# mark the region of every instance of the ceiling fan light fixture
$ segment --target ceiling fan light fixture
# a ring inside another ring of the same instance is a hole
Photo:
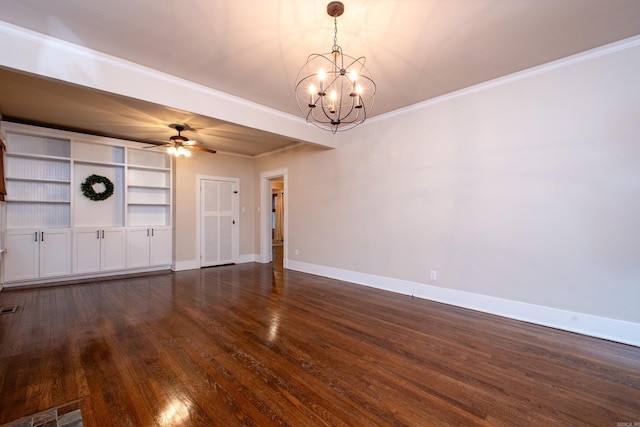
[[[215,154],[217,150],[202,146],[196,140],[191,140],[181,135],[181,132],[185,130],[196,131],[187,125],[179,124],[172,124],[168,126],[179,133],[170,137],[170,143],[162,142],[147,142],[155,146],[165,146],[168,154],[176,158],[185,157],[191,157],[192,154],[191,150],[195,150]],[[154,148],[152,147],[144,147],[147,148]]]
[[[177,158],[184,157],[191,157],[191,152],[183,147],[184,144],[192,142],[187,139],[187,138],[182,136],[181,133],[186,127],[182,125],[172,125],[170,126],[178,131],[178,135],[172,136],[171,135],[170,139],[174,145],[168,146],[167,153]]]
[[[299,72],[295,89],[298,105],[306,120],[320,128],[334,133],[351,129],[365,121],[368,114],[373,106],[376,89],[376,85],[365,65],[367,59],[363,56],[355,58],[343,53],[341,48],[337,43],[337,17],[344,13],[344,5],[338,1],[332,1],[327,6],[327,13],[334,18],[334,41],[331,52],[322,54],[311,54]]]

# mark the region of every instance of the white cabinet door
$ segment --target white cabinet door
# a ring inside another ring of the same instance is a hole
[[[101,270],[115,270],[124,269],[126,265],[125,249],[126,250],[125,228],[112,228],[110,229],[104,229],[100,230],[101,244]]]
[[[5,261],[5,278],[7,282],[65,275],[71,274],[71,229],[50,229],[48,230],[15,230],[7,232],[7,251]]]
[[[36,230],[18,230],[7,232],[6,247],[6,253],[4,259],[4,280],[7,282],[21,280],[35,279],[39,277],[39,236],[40,232]]]
[[[170,227],[156,227],[151,228],[150,247],[150,256],[149,265],[164,265],[171,264],[172,258],[172,249],[171,245],[172,239],[171,231]]]
[[[41,232],[40,251],[40,277],[48,277],[66,275],[71,274],[71,230],[67,229],[49,229]]]
[[[150,256],[149,248],[150,228],[128,228],[127,231],[126,256],[127,260],[126,264],[128,268],[145,267],[149,265],[149,254]]]
[[[119,228],[101,229],[95,228],[89,228],[85,229],[75,229],[73,233],[74,237],[73,254],[73,273],[78,274],[89,273],[103,271],[124,269],[126,267],[125,262],[125,228]]]
[[[74,255],[73,260],[73,272],[78,274],[96,272],[100,270],[100,235],[98,229],[93,228],[91,229],[75,229],[73,233],[74,238],[73,251]]]

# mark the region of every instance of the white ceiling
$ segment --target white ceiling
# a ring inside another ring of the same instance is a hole
[[[326,0],[251,0],[233,1],[211,0],[121,0],[99,1],[77,0],[0,0],[0,20],[102,52],[251,101],[288,114],[300,115],[293,90],[297,73],[309,54],[329,52],[333,42],[333,19],[326,14]],[[382,114],[486,81],[640,34],[640,0],[345,0],[345,14],[338,19],[338,43],[346,54],[367,57],[367,65],[378,87],[373,115]],[[6,70],[0,74],[0,113],[7,116],[140,140],[165,139],[172,134],[169,123],[186,122],[200,132],[197,137],[212,148],[252,156],[277,149],[298,141],[241,127],[166,107],[41,79]],[[56,106],[53,111],[46,101],[50,98]],[[122,115],[123,107],[134,113]]]

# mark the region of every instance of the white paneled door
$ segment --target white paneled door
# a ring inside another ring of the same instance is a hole
[[[200,184],[200,231],[200,254],[202,267],[235,263],[236,243],[236,223],[234,215],[235,207],[235,196],[237,192],[237,183],[232,181],[201,179]]]

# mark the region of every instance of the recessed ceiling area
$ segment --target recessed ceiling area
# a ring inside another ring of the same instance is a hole
[[[168,126],[176,122],[188,125],[188,136],[204,146],[222,153],[232,153],[251,157],[296,145],[299,141],[255,129],[245,127],[181,110],[37,76],[0,68],[0,111],[4,120],[28,123],[98,135],[143,142],[169,142],[169,137],[177,132]]]
[[[249,102],[274,114],[304,121],[296,103],[294,89],[296,77],[308,54],[330,52],[334,34],[333,20],[326,12],[327,0],[242,1],[194,0],[187,5],[172,2],[160,5],[153,0],[94,2],[79,0],[0,0],[1,24],[10,25],[12,31],[34,32],[144,67]],[[345,13],[338,18],[338,41],[345,54],[367,57],[367,65],[378,89],[370,117],[381,115],[452,92],[640,34],[640,1],[634,0],[472,0],[380,0],[376,1],[354,0],[345,2]],[[0,54],[0,113],[8,117],[136,140],[166,140],[172,133],[167,124],[184,122],[198,131],[196,136],[207,148],[254,157],[306,140],[292,135],[282,136],[262,125],[242,126],[213,114],[195,113],[172,102],[148,103],[129,93],[114,95],[61,81],[43,79],[38,73],[28,75],[12,66],[23,51]],[[41,52],[39,69],[54,69],[68,65]]]

